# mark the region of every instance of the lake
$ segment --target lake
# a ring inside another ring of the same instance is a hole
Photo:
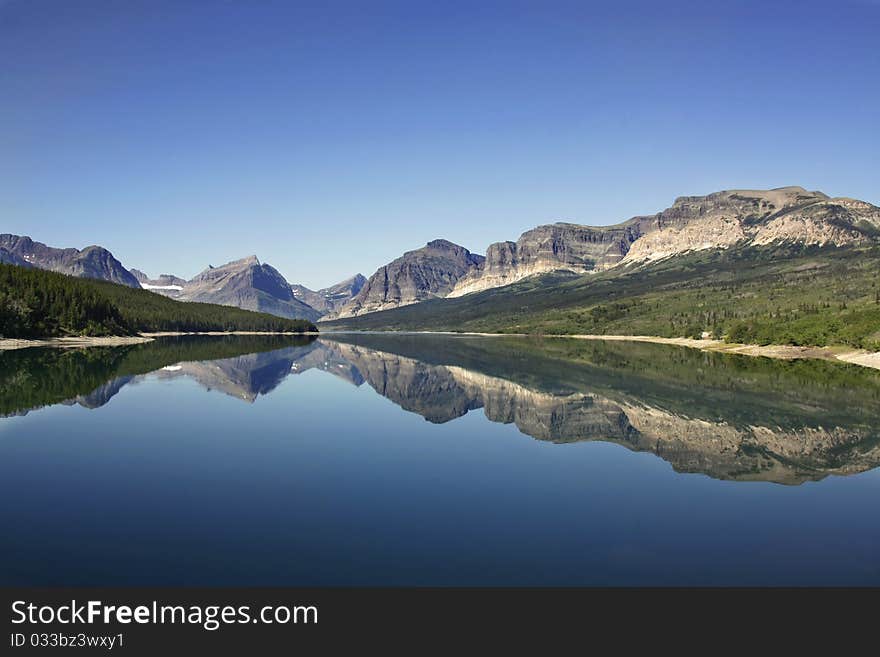
[[[122,347],[79,350],[30,349],[0,353],[0,584],[20,585],[879,585],[880,574],[880,372],[820,360],[785,361],[720,354],[655,344],[505,337],[336,334],[319,337],[181,337]]]

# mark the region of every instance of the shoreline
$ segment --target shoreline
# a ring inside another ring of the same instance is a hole
[[[818,347],[813,346],[773,345],[753,345],[738,343],[728,343],[717,339],[666,338],[655,336],[579,335],[563,336],[556,335],[548,337],[569,337],[578,339],[647,342],[687,347],[707,351],[787,360],[804,359],[816,359],[840,362],[880,370],[880,352],[875,352],[843,346]]]
[[[224,331],[222,332],[162,332],[142,333],[136,336],[106,336],[98,337],[80,336],[27,339],[0,338],[0,352],[4,351],[37,347],[68,349],[94,347],[113,347],[150,342],[157,338],[197,335],[218,336],[241,335],[241,336],[252,335],[303,336],[311,335],[318,336],[318,332],[305,332],[301,333],[285,332],[274,332]]]
[[[80,348],[100,346],[121,346],[152,341],[152,339],[140,336],[110,336],[98,337],[75,336],[71,337],[62,337],[35,339],[0,339],[0,351],[22,349],[34,347],[69,348]]]
[[[757,357],[765,357],[783,360],[808,359],[816,359],[832,361],[880,370],[880,353],[843,346],[826,347],[782,345],[751,345],[739,343],[729,343],[715,339],[669,338],[657,336],[633,335],[563,334],[492,333],[478,332],[430,331],[332,331],[323,333],[323,337],[332,338],[333,333],[342,334],[348,333],[432,335],[486,337],[568,338],[572,339],[656,343],[722,353],[727,353]]]
[[[196,335],[220,336],[235,335],[272,335],[291,336],[320,335],[320,333],[315,331],[300,332],[256,331],[201,331],[189,332],[168,331],[164,332],[144,332],[139,334],[145,338],[154,339],[160,337],[174,337]]]
[[[708,351],[787,360],[800,359],[820,359],[855,365],[880,370],[880,353],[840,346],[830,347],[807,347],[787,345],[751,345],[726,342],[714,339],[674,338],[638,335],[564,334],[485,333],[481,332],[425,331],[331,331],[323,333],[315,332],[225,331],[221,332],[146,332],[136,336],[119,336],[87,337],[81,336],[35,339],[0,339],[0,351],[37,347],[64,348],[81,348],[103,346],[114,347],[149,342],[157,338],[197,335],[216,336],[227,336],[234,335],[323,336],[331,339],[334,334],[358,333],[402,335],[443,335],[452,336],[562,338],[611,341],[645,342],[685,347]]]

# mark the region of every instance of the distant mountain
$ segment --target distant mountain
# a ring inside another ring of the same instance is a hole
[[[31,266],[29,263],[14,253],[11,252],[4,248],[0,247],[0,264],[10,264],[30,268]]]
[[[89,246],[81,250],[73,248],[64,249],[49,247],[42,243],[33,241],[30,237],[7,234],[0,234],[0,248],[22,261],[34,267],[82,278],[89,278],[108,281],[134,288],[141,287],[136,278],[107,250],[98,246]],[[19,262],[11,262],[8,264],[22,264]]]
[[[236,307],[248,310],[267,313],[287,318],[314,321],[321,315],[314,308],[296,298],[289,284],[280,273],[268,264],[261,264],[255,255],[217,267],[210,267],[183,285],[177,298],[182,301],[202,302]]]
[[[238,307],[243,309],[265,312],[287,318],[315,320],[324,313],[313,308],[301,298],[303,294],[296,291],[306,290],[311,298],[324,298],[302,286],[291,286],[278,271],[267,264],[261,264],[255,255],[218,267],[210,267],[189,281],[171,274],[163,274],[153,280],[140,270],[131,270],[144,289],[181,301],[205,302]]]
[[[187,281],[179,277],[169,274],[161,274],[157,279],[150,279],[144,272],[132,268],[131,272],[137,279],[143,289],[149,290],[175,299],[179,299],[184,286],[187,284]]]
[[[432,330],[546,334],[609,334],[699,338],[709,336],[735,343],[810,346],[838,345],[880,351],[880,293],[875,282],[880,261],[880,208],[864,201],[832,197],[795,186],[768,190],[738,190],[678,198],[671,207],[655,215],[634,218],[622,224],[602,228],[564,224],[543,226],[523,234],[519,241],[492,245],[484,262],[462,277],[445,297],[370,314],[329,320],[325,328],[365,330]]]
[[[232,262],[217,268],[210,267],[189,281],[170,274],[163,274],[154,280],[140,270],[127,270],[107,249],[91,245],[82,250],[53,248],[24,236],[1,234],[0,239],[0,263],[39,268],[73,276],[107,281],[135,288],[142,288],[181,301],[192,301],[237,307],[242,309],[263,312],[290,319],[302,319],[314,321],[322,314],[295,297],[288,283],[280,273],[269,265],[260,263],[255,256]]]
[[[328,317],[352,317],[372,312],[396,308],[433,298],[445,297],[460,279],[480,266],[485,260],[484,256],[473,254],[465,248],[445,240],[440,239],[429,242],[425,247],[405,253],[401,257],[382,267],[366,281],[361,290],[336,312],[330,313]]]
[[[635,266],[703,250],[799,244],[805,246],[853,246],[880,243],[880,208],[851,198],[832,198],[823,193],[794,186],[765,190],[728,190],[707,195],[676,198],[672,206],[654,215],[638,216],[619,224],[599,227],[562,222],[539,226],[523,233],[516,242],[508,241],[490,244],[484,258],[444,240],[437,240],[380,268],[350,301],[326,311],[325,321],[355,317],[439,298],[454,298],[485,290],[506,286],[537,275],[559,272],[582,275]],[[320,300],[305,296],[305,290],[300,298],[320,304]]]
[[[515,242],[501,242],[488,246],[486,263],[460,280],[447,296],[454,297],[509,284],[533,275],[562,270],[581,274],[603,271],[621,264],[650,262],[697,250],[778,243],[794,243],[823,246],[838,246],[871,243],[880,235],[880,208],[865,202],[847,198],[832,198],[820,192],[810,192],[801,187],[784,187],[770,190],[731,190],[700,196],[679,197],[671,207],[654,215],[635,217],[623,223],[605,227],[594,227],[565,223],[540,226],[525,233]]]
[[[212,332],[241,331],[302,333],[316,330],[310,321],[286,318],[223,305],[183,303],[145,290],[98,280],[74,277],[36,268],[0,264],[0,338],[38,338],[82,335],[93,336],[130,336],[145,332]]]
[[[188,282],[184,279],[171,274],[162,274],[155,279],[150,279],[146,273],[136,269],[130,269],[131,272],[143,287],[147,288],[152,287],[165,288],[174,286],[181,287]]]
[[[595,228],[568,223],[555,223],[534,228],[522,234],[516,242],[503,242],[491,244],[487,249],[485,262],[460,280],[447,296],[455,297],[481,290],[510,284],[532,275],[561,270],[583,273],[606,269],[619,263],[635,241],[642,235],[638,226],[619,226]]]
[[[362,289],[367,280],[362,274],[356,274],[355,276],[329,287],[314,291],[302,285],[291,285],[294,296],[319,312],[323,315],[335,311],[346,303]]]
[[[677,198],[670,207],[653,215],[637,216],[616,225],[598,227],[561,222],[539,226],[523,233],[516,242],[507,241],[490,244],[485,258],[447,240],[437,239],[388,263],[366,279],[360,274],[331,287],[314,291],[302,285],[290,285],[276,269],[251,257],[206,270],[188,282],[168,273],[152,279],[139,270],[127,271],[106,249],[93,245],[82,250],[53,248],[24,237],[0,234],[0,262],[51,270],[79,277],[94,278],[146,289],[178,300],[214,303],[270,313],[286,318],[331,321],[355,318],[375,312],[402,309],[402,315],[367,321],[372,326],[435,328],[466,325],[517,331],[555,327],[567,332],[606,325],[585,316],[587,297],[609,301],[634,289],[620,286],[596,296],[589,287],[600,275],[620,278],[649,265],[675,261],[698,252],[737,252],[737,263],[750,262],[743,250],[767,248],[858,248],[880,245],[880,208],[868,203],[793,186],[766,190],[732,190]],[[495,295],[470,304],[438,307],[417,318],[406,306],[439,299],[452,299],[517,284],[527,278],[523,286],[499,293],[513,295],[506,301]],[[662,318],[665,333],[694,313],[694,308],[677,310],[677,319]],[[669,274],[678,286],[698,285],[690,271]],[[576,295],[556,285],[562,281],[583,276]],[[718,286],[732,263],[722,261],[713,271]],[[739,301],[724,309],[725,319],[741,318]],[[574,309],[550,322],[541,314],[563,307]],[[721,325],[718,316],[692,321],[707,329]],[[814,305],[813,296],[801,295],[799,306]],[[823,304],[838,302],[833,293]],[[767,291],[762,287],[749,293],[761,295]],[[599,318],[606,321],[620,309]],[[790,270],[792,280],[801,270]],[[813,277],[806,284],[819,284]]]

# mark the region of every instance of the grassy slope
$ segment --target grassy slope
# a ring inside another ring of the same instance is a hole
[[[232,330],[301,332],[315,330],[314,325],[304,320],[291,320],[263,313],[257,313],[236,308],[211,304],[179,302],[152,292],[101,281],[72,277],[47,271],[0,264],[0,337],[23,338],[74,335],[126,335],[149,331],[219,331]]]
[[[437,300],[350,319],[326,323],[322,327],[368,330],[437,330],[549,334],[635,334],[693,338],[704,331],[742,343],[815,345],[840,344],[880,350],[880,248],[829,248],[780,246],[737,250],[699,252],[642,267],[623,268],[588,276],[549,275],[455,299]]]

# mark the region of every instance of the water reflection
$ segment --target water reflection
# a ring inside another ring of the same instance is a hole
[[[670,463],[676,471],[703,473],[718,479],[769,481],[790,484],[865,471],[880,464],[880,375],[861,368],[817,361],[780,361],[707,353],[659,345],[555,339],[494,338],[350,334],[314,338],[180,338],[118,348],[68,351],[30,349],[0,355],[0,413],[12,416],[57,403],[100,408],[122,389],[147,377],[188,378],[211,390],[251,403],[276,389],[286,378],[317,369],[359,386],[366,384],[404,410],[418,414],[433,423],[445,423],[480,408],[491,422],[511,423],[534,439],[559,443],[597,440],[617,443],[635,451],[650,452]]]

